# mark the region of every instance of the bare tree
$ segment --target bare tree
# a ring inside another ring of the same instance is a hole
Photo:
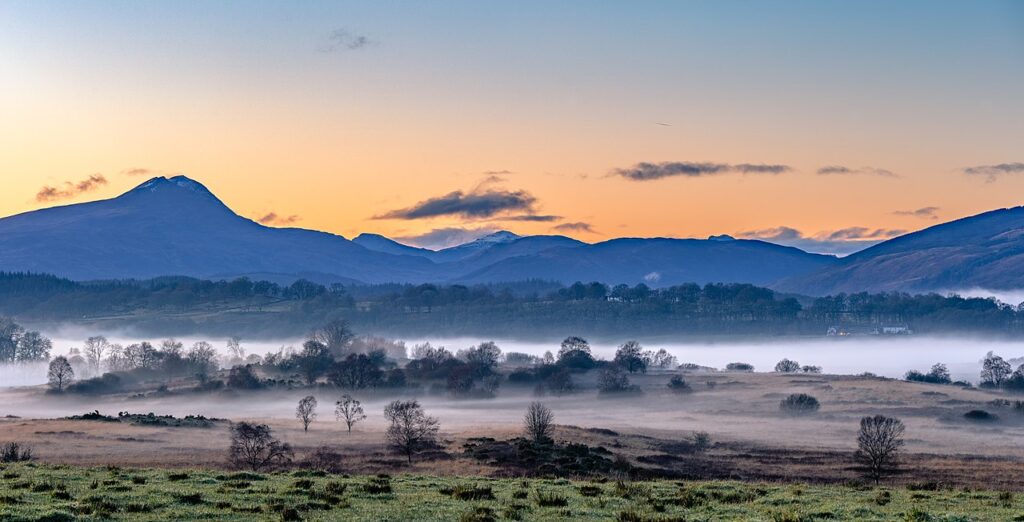
[[[229,461],[233,466],[258,471],[270,466],[289,462],[294,454],[289,444],[283,443],[274,437],[269,426],[262,424],[251,424],[244,422],[231,425],[231,443],[229,449]]]
[[[74,373],[73,369],[67,358],[63,356],[58,356],[50,362],[48,370],[48,379],[51,386],[55,388],[58,392],[62,392],[64,387],[74,379]]]
[[[542,442],[550,439],[553,431],[553,424],[554,416],[550,408],[539,402],[532,402],[528,407],[527,412],[524,418],[524,426],[526,435],[535,442]]]
[[[97,375],[101,372],[101,367],[104,356],[107,352],[110,346],[108,340],[102,336],[93,336],[88,338],[85,342],[83,351],[91,372]]]
[[[903,435],[905,430],[903,422],[895,418],[876,415],[862,418],[860,422],[860,429],[857,440],[859,446],[855,457],[867,467],[867,476],[873,479],[877,484],[884,473],[894,470],[897,465],[898,450],[904,445]]]
[[[244,348],[240,345],[241,338],[234,336],[227,340],[227,350],[233,361],[241,361],[245,360],[246,353]]]
[[[315,410],[318,404],[316,398],[311,395],[305,397],[300,400],[296,409],[296,416],[303,424],[304,431],[308,431],[308,427],[313,420],[317,417]]]
[[[347,321],[343,320],[335,320],[311,332],[310,340],[316,341],[323,344],[330,352],[333,356],[343,356],[347,354],[350,345],[354,339],[355,335]]]
[[[385,418],[390,421],[390,425],[386,432],[386,438],[389,444],[398,452],[405,455],[411,465],[413,455],[419,451],[436,445],[436,441],[439,424],[436,418],[427,416],[417,400],[401,401],[396,400],[387,405],[384,411]]]
[[[343,420],[346,424],[349,433],[351,432],[354,425],[366,418],[366,416],[360,402],[349,395],[347,394],[342,396],[341,400],[336,402],[336,416],[339,420]]]

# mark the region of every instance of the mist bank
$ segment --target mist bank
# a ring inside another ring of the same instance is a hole
[[[805,338],[748,339],[723,341],[683,339],[676,337],[638,337],[646,350],[664,349],[680,362],[722,370],[730,363],[741,362],[751,364],[757,372],[770,372],[778,361],[787,358],[805,365],[820,366],[825,374],[857,375],[867,372],[889,378],[901,378],[910,370],[926,371],[935,363],[946,364],[953,379],[977,383],[985,354],[991,351],[1011,361],[1015,366],[1024,362],[1024,341],[969,337],[946,336],[942,337]],[[418,345],[429,344],[435,347],[444,347],[454,352],[488,341],[494,341],[504,353],[515,352],[541,357],[548,351],[557,352],[563,336],[528,340],[499,337],[458,337],[436,335],[394,338],[395,346],[405,346],[408,355]],[[145,341],[158,346],[165,340],[158,337],[138,337],[119,332],[71,331],[65,327],[53,337],[53,355],[64,355],[81,348],[87,336],[102,334],[112,343],[126,345]],[[34,386],[46,383],[46,363],[0,365],[0,387]],[[247,354],[258,356],[300,350],[304,341],[303,337],[271,339],[241,339],[241,345]],[[192,335],[174,338],[186,347],[202,341],[209,342],[224,360],[231,356],[227,348],[230,337]],[[621,337],[617,340],[593,339],[590,344],[595,357],[611,361],[621,343],[635,338]]]

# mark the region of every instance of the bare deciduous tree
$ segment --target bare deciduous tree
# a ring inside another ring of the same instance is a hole
[[[294,454],[289,444],[283,443],[274,437],[269,426],[262,424],[252,424],[241,422],[231,426],[231,443],[229,449],[229,461],[233,466],[258,471],[271,466],[289,462]]]
[[[107,352],[110,346],[108,340],[102,336],[91,336],[85,342],[83,352],[92,373],[96,375],[101,374],[101,367],[104,356]]]
[[[895,418],[876,415],[862,418],[860,422],[860,429],[857,440],[859,446],[855,457],[867,467],[867,476],[878,483],[882,475],[895,469],[899,450],[904,445],[903,436],[905,428],[903,422]]]
[[[334,320],[312,332],[310,340],[316,341],[323,344],[330,352],[334,357],[347,355],[348,349],[355,337],[355,335],[347,321],[343,320]]]
[[[342,396],[341,400],[336,402],[336,408],[335,412],[338,419],[345,422],[349,433],[355,424],[365,419],[366,416],[360,402],[349,395],[346,394]]]
[[[300,400],[296,409],[296,416],[303,424],[304,431],[308,431],[308,427],[317,415],[315,411],[318,403],[314,396],[310,395],[305,397]]]
[[[62,392],[64,387],[73,380],[74,376],[73,368],[67,358],[63,356],[58,356],[50,362],[48,370],[48,378],[49,384],[59,392]]]
[[[427,416],[417,400],[401,401],[396,400],[390,403],[384,410],[384,414],[390,425],[386,432],[386,438],[389,444],[398,452],[405,455],[411,464],[413,454],[419,451],[436,445],[436,440],[438,429],[438,420],[433,417]]]
[[[532,402],[528,407],[527,412],[524,418],[524,425],[526,436],[536,442],[542,442],[551,439],[551,435],[553,431],[553,424],[554,416],[550,408],[539,402]]]

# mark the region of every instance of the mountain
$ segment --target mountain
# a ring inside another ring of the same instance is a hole
[[[435,253],[435,251],[423,248],[408,246],[386,237],[378,234],[368,233],[363,233],[352,239],[352,242],[370,250],[385,253],[399,255],[414,255],[422,257],[429,257]]]
[[[651,286],[665,286],[691,282],[741,282],[764,285],[798,273],[807,273],[832,264],[836,261],[835,257],[807,253],[798,249],[754,240],[688,239],[653,238],[621,238],[590,245],[565,246],[547,249],[531,255],[510,257],[467,274],[457,280],[467,283],[533,278],[555,280],[565,283],[577,281],[600,281],[610,284],[635,284],[644,282]]]
[[[422,281],[434,279],[436,267],[428,260],[415,256],[400,256],[368,250],[340,236],[317,231],[294,228],[280,229],[267,227],[237,215],[201,184],[184,176],[170,178],[156,177],[116,198],[44,209],[0,219],[0,270],[44,272],[79,280],[127,278],[147,278],[164,275],[184,275],[209,278],[256,273],[288,274],[311,273],[330,274],[361,282]]]
[[[741,282],[764,284],[811,273],[836,263],[836,259],[769,243],[718,236],[708,240],[682,239],[618,239],[592,244],[557,235],[520,236],[503,230],[461,245],[436,251],[404,245],[378,234],[363,234],[351,241],[337,235],[306,229],[268,227],[236,214],[201,184],[184,176],[154,178],[115,198],[43,209],[0,219],[0,270],[42,272],[78,280],[145,278],[175,275],[224,280],[241,276],[287,283],[301,277],[324,283],[494,283],[532,279],[555,280],[568,284],[582,280],[660,286],[689,282]]]
[[[944,291],[975,288],[996,289],[1024,289],[1024,206],[992,211],[934,226],[889,240],[844,258],[834,265],[814,273],[788,278],[775,286],[781,290],[817,295],[851,292],[907,291],[911,292]]]

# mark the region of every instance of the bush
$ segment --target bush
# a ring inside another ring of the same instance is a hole
[[[784,359],[775,364],[774,371],[778,373],[794,373],[799,372],[801,368],[800,364],[794,361],[788,359]]]
[[[667,386],[671,391],[679,393],[684,393],[691,392],[692,390],[688,383],[686,383],[682,376],[678,375],[673,375],[670,379]]]
[[[754,366],[750,364],[741,362],[734,362],[726,364],[726,370],[731,371],[735,371],[750,372],[754,371]]]
[[[620,366],[616,365],[612,365],[602,370],[598,378],[598,388],[600,393],[605,394],[609,394],[633,392],[638,392],[639,388],[630,384],[628,376],[625,370]]]
[[[33,457],[31,448],[16,442],[9,442],[0,447],[0,463],[22,462],[32,460]]]
[[[992,422],[998,420],[998,416],[994,414],[988,412],[984,410],[971,410],[964,414],[964,418],[970,421],[981,422]]]
[[[820,407],[819,401],[813,396],[802,393],[797,394],[791,394],[780,402],[780,410],[787,413],[798,414],[807,414],[816,412]]]
[[[116,375],[111,373],[107,373],[99,377],[77,381],[67,386],[64,391],[71,393],[87,395],[96,395],[118,393],[123,390],[123,386],[122,379]]]
[[[951,384],[952,382],[948,369],[944,364],[938,363],[931,368],[930,372],[926,374],[916,370],[910,370],[905,374],[904,379],[913,382],[919,382],[939,384]]]

